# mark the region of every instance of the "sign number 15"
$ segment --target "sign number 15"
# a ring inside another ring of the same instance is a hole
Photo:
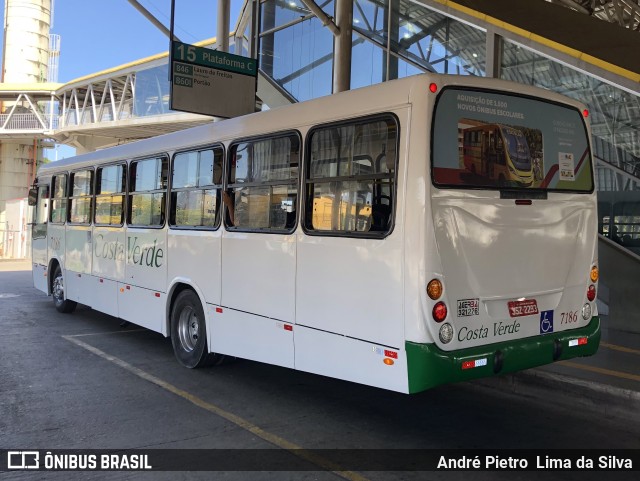
[[[196,47],[192,45],[185,46],[184,44],[180,44],[177,49],[179,54],[180,60],[185,60],[191,62],[195,62],[196,58]],[[186,51],[186,58],[185,55],[185,49]]]

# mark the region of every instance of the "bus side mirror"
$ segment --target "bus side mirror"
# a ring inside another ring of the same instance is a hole
[[[37,201],[37,188],[32,188],[29,190],[28,199],[28,205],[31,206],[35,206]]]

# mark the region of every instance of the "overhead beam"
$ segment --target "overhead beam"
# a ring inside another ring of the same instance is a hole
[[[152,14],[136,0],[126,0],[137,10],[155,26],[166,36],[171,39],[171,34],[170,30],[166,27]],[[180,41],[178,37],[174,33],[173,38],[174,41]]]
[[[335,37],[340,36],[340,30],[338,27],[328,15],[312,0],[301,0],[304,5],[319,19],[324,26],[329,28]]]
[[[591,13],[589,10],[582,5],[572,0],[557,0],[558,2],[563,4],[568,7],[577,11],[584,14],[590,15]]]

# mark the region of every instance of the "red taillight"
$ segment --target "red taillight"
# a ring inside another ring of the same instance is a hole
[[[432,313],[433,317],[436,322],[441,322],[446,318],[447,314],[447,308],[444,302],[440,301],[440,302],[436,303],[433,309]]]
[[[430,83],[429,88],[430,92],[435,93],[438,89],[438,87],[436,83]]]
[[[589,116],[589,111],[586,109],[584,109],[582,113],[585,119],[586,118]]]
[[[594,285],[590,285],[587,292],[587,297],[589,301],[593,301],[596,297],[596,289]]]

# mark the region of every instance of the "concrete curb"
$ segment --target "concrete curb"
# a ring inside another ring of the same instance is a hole
[[[542,400],[574,409],[578,408],[596,411],[600,415],[606,415],[627,419],[631,418],[640,419],[640,392],[600,383],[535,369],[527,371],[474,381],[473,384],[483,389],[497,390],[513,394]]]

